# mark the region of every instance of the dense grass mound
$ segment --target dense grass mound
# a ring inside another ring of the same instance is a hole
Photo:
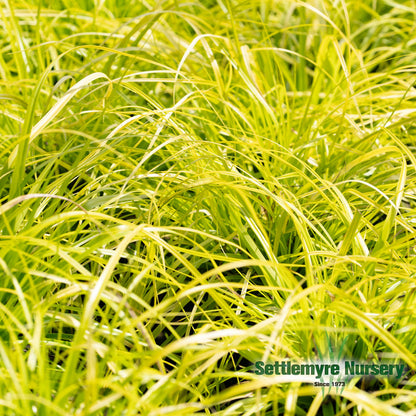
[[[415,1],[368,0],[362,1],[158,1],[1,1],[0,108],[0,406],[2,415],[328,415],[415,415],[416,267],[415,237],[416,215],[416,81]],[[327,393],[286,376],[263,377],[253,373],[253,362],[289,359],[294,362],[329,358],[402,362],[411,370],[400,380],[351,378],[344,389]]]

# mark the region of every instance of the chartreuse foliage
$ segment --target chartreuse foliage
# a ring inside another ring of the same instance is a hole
[[[1,0],[0,63],[0,414],[5,415],[359,415],[415,415],[416,287],[415,230],[416,222],[416,47],[415,36],[416,4],[414,0],[313,1],[282,0],[131,1]],[[320,389],[285,376],[259,377],[251,369],[255,361],[326,359],[405,362],[409,371],[403,380],[352,378],[343,390],[324,395]]]

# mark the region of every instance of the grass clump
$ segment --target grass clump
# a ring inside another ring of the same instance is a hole
[[[1,3],[0,106],[0,272],[2,277],[0,312],[0,406],[4,415],[158,415],[162,414],[269,415],[410,415],[416,406],[414,390],[415,350],[415,216],[416,162],[414,152],[416,99],[415,83],[414,1],[242,1],[80,2],[6,0]],[[328,394],[285,376],[259,377],[251,369],[256,360],[314,360],[337,357],[376,362],[385,359],[404,362],[410,370],[402,380],[352,378],[342,392],[333,390]]]

